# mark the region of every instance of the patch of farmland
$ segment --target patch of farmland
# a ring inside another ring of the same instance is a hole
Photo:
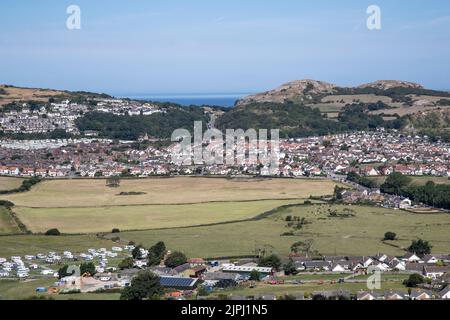
[[[85,233],[108,232],[115,228],[122,230],[134,230],[168,228],[183,227],[227,222],[253,218],[258,215],[284,205],[304,202],[300,200],[267,200],[265,201],[225,202],[203,203],[184,205],[149,205],[125,206],[70,208],[38,208],[14,207],[14,211],[22,222],[33,232],[42,233],[52,228],[56,228],[63,233]]]
[[[6,177],[0,177],[0,191],[6,191],[14,189],[20,187],[24,179],[20,178]]]
[[[315,206],[300,206],[282,210],[280,213],[259,221],[242,222],[225,225],[178,229],[127,232],[119,234],[122,239],[127,241],[131,240],[148,246],[158,241],[165,241],[169,248],[179,249],[185,252],[190,256],[209,257],[242,256],[254,254],[259,247],[285,256],[290,253],[290,246],[299,241],[312,241],[312,249],[326,255],[360,255],[375,254],[379,252],[397,256],[406,253],[401,248],[406,247],[414,240],[420,238],[430,241],[433,246],[433,252],[440,253],[450,252],[450,235],[448,231],[450,224],[450,215],[442,214],[435,214],[419,215],[403,211],[373,207],[357,206],[313,205]],[[295,230],[291,236],[280,236],[293,229],[287,227],[286,219],[288,215],[307,219],[305,223],[300,230]],[[397,233],[399,240],[392,242],[393,246],[385,244],[381,241],[386,231],[391,231]],[[346,218],[340,216],[330,217],[329,210],[336,211],[341,214],[345,208],[353,210],[355,216]]]
[[[235,179],[213,178],[179,177],[175,178],[137,179],[123,179],[118,188],[111,188],[106,186],[105,180],[80,179],[76,180],[48,180],[40,183],[32,188],[30,192],[10,195],[3,197],[19,206],[34,207],[93,207],[126,205],[167,204],[186,204],[219,201],[233,201],[307,198],[311,196],[320,196],[332,194],[336,183],[328,180],[288,179]],[[119,196],[120,193],[138,193],[137,195]]]

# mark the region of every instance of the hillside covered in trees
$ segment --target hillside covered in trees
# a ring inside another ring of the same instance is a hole
[[[81,131],[92,130],[98,132],[100,137],[128,140],[136,140],[141,136],[147,134],[152,137],[161,138],[170,138],[173,131],[179,128],[183,128],[192,131],[195,121],[202,121],[205,126],[209,121],[209,116],[205,113],[203,108],[193,107],[178,107],[169,109],[164,113],[155,113],[151,115],[115,115],[110,113],[96,112],[92,112],[76,120],[76,124]]]
[[[217,120],[217,125],[219,129],[235,129],[240,128],[245,130],[250,128],[259,129],[280,129],[280,133],[282,137],[301,137],[313,135],[324,135],[348,131],[371,130],[381,127],[395,129],[399,129],[405,124],[405,119],[400,118],[391,120],[385,120],[381,115],[374,115],[367,112],[374,105],[366,104],[350,105],[342,109],[337,120],[333,119],[329,119],[317,109],[307,106],[290,102],[280,103],[255,103],[241,107],[235,108],[227,112]]]

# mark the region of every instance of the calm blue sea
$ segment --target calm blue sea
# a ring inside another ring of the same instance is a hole
[[[170,102],[186,106],[193,105],[206,105],[226,107],[233,107],[236,101],[241,98],[245,96],[249,95],[249,93],[230,93],[228,94],[183,94],[161,95],[141,94],[143,95],[119,95],[122,97],[126,97],[131,99],[135,99],[151,101],[160,102]]]

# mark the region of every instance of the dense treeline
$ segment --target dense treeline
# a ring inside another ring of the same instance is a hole
[[[381,115],[374,115],[366,113],[372,109],[369,108],[376,108],[380,106],[377,104],[373,105],[359,104],[353,104],[347,106],[343,108],[343,111],[339,113],[338,119],[342,124],[346,126],[348,130],[371,130],[375,129],[379,127],[384,127],[388,129],[400,129],[406,124],[406,120],[404,118],[400,118],[393,120],[384,120]]]
[[[218,127],[222,130],[227,129],[236,129],[240,128],[246,130],[250,128],[259,129],[280,129],[281,137],[300,137],[312,135],[323,135],[347,131],[372,130],[378,127],[384,127],[390,129],[401,129],[406,123],[405,119],[401,118],[393,120],[384,120],[381,115],[371,115],[366,111],[375,110],[384,107],[384,103],[364,104],[354,104],[346,106],[339,115],[338,122],[327,118],[317,109],[298,104],[288,102],[286,103],[256,103],[232,109],[219,118],[217,122]]]
[[[76,124],[81,131],[92,130],[97,131],[101,137],[128,140],[135,140],[145,134],[158,138],[170,138],[172,133],[175,129],[182,128],[192,131],[194,126],[194,121],[202,121],[205,126],[209,119],[207,114],[205,114],[202,108],[189,107],[177,108],[170,109],[165,113],[157,113],[150,115],[132,115],[134,116],[125,115],[121,116],[108,113],[94,112],[88,113],[83,117],[76,120]]]
[[[450,127],[450,117],[447,113],[434,112],[430,112],[426,114],[419,116],[408,116],[409,120],[414,127],[420,134],[429,136],[432,141],[442,140],[446,142],[450,142],[450,130],[447,129]]]
[[[417,202],[424,203],[434,207],[442,208],[446,209],[450,209],[450,185],[442,184],[436,184],[430,180],[426,185],[422,186],[411,186],[403,190],[403,195],[410,198]]]
[[[422,203],[435,207],[447,209],[450,209],[450,185],[446,184],[436,184],[430,180],[426,185],[421,186],[411,185],[412,179],[397,172],[389,176],[381,187],[381,191],[386,193],[404,196],[409,198],[415,202]]]
[[[349,174],[348,172],[347,179],[350,181],[354,182],[367,188],[377,188],[377,183],[372,180],[371,180],[366,177],[361,176],[356,173],[352,172],[350,172]]]
[[[55,130],[50,132],[44,133],[5,133],[2,131],[0,131],[0,138],[5,138],[17,140],[31,140],[54,139],[64,139],[75,138],[75,136],[69,133],[68,133],[63,129],[57,129]]]
[[[449,92],[434,90],[417,88],[399,87],[392,88],[384,90],[379,88],[371,87],[361,88],[355,87],[357,88],[336,88],[336,95],[353,95],[370,94],[374,94],[380,96],[387,96],[393,98],[394,100],[400,97],[404,97],[405,100],[407,95],[422,95],[431,96],[446,97],[450,97],[450,93]]]
[[[298,137],[310,135],[324,135],[333,132],[339,132],[345,129],[345,126],[335,121],[330,120],[324,117],[319,110],[304,106],[292,103],[256,103],[240,107],[235,108],[222,115],[217,121],[217,127],[222,130],[229,129],[242,129],[246,130],[251,128],[256,129],[280,129],[280,135],[283,137]]]

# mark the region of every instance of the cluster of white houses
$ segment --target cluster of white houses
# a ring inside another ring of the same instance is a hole
[[[417,175],[450,176],[450,145],[442,142],[432,142],[425,137],[417,136],[405,136],[398,133],[380,130],[375,132],[359,132],[327,136],[285,140],[281,142],[280,148],[285,156],[282,171],[285,175],[298,176],[308,172],[304,169],[312,166],[323,172],[345,173],[354,172],[367,176],[386,176],[395,171],[407,175]]]
[[[38,105],[32,105],[29,103],[24,103],[6,112],[0,112],[0,129],[6,133],[23,133],[27,134],[46,133],[59,129],[71,134],[80,134],[75,122],[77,118],[81,117],[86,113],[94,110],[99,112],[110,113],[118,115],[150,115],[155,113],[166,112],[164,108],[158,106],[153,104],[119,99],[94,99],[93,101],[96,106],[78,103],[66,100],[56,103],[50,103]]]
[[[365,273],[369,271],[375,271],[388,272],[395,271],[415,273],[420,273],[425,277],[434,280],[450,272],[450,255],[446,254],[442,254],[426,255],[421,257],[413,253],[409,253],[400,258],[383,254],[379,254],[375,256],[346,256],[348,257],[341,256],[325,257],[320,260],[314,260],[303,257],[291,257],[291,258],[299,272],[324,272],[347,273]]]

